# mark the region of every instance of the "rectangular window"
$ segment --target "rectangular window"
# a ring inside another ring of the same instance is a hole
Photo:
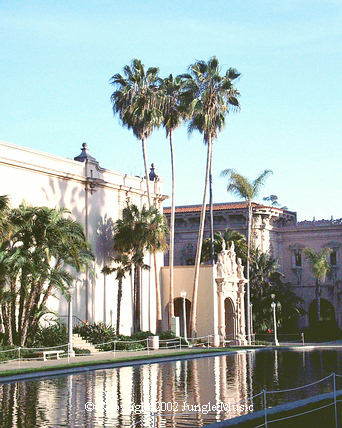
[[[331,252],[330,255],[330,263],[332,266],[336,266],[337,264],[337,255],[335,250]]]
[[[295,266],[298,267],[302,267],[302,256],[300,252],[297,252],[295,255]]]

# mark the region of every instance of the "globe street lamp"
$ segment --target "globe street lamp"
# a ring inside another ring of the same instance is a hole
[[[274,335],[275,345],[278,346],[279,346],[279,344],[277,336],[277,330],[276,313],[276,304],[277,303],[273,302],[271,303],[271,307],[273,311],[274,330]]]
[[[186,311],[186,291],[182,291],[180,294],[183,300],[183,324],[184,324],[183,328],[184,338],[187,343],[187,328]]]

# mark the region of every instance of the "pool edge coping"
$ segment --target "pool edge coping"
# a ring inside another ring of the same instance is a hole
[[[309,350],[323,348],[328,349],[341,348],[341,345],[295,345],[293,346],[249,346],[236,348],[214,349],[210,350],[180,351],[175,353],[135,356],[129,358],[125,357],[114,360],[109,359],[88,361],[83,361],[71,363],[64,363],[54,366],[47,366],[42,369],[34,368],[11,369],[6,371],[0,371],[0,384],[26,380],[37,378],[51,377],[86,372],[101,369],[117,368],[131,366],[189,359],[212,357],[232,354],[244,352],[248,352],[274,350],[293,350],[297,351],[304,350]]]

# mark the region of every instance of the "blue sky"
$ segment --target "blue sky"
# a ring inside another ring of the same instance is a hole
[[[148,66],[159,66],[161,76],[185,72],[189,64],[198,59],[206,59],[215,54],[219,59],[223,71],[232,65],[242,73],[237,85],[241,93],[241,112],[228,116],[226,127],[214,144],[214,202],[235,200],[226,191],[226,182],[218,175],[223,168],[233,168],[252,179],[266,167],[274,171],[260,195],[277,194],[281,203],[296,211],[300,219],[342,217],[342,171],[341,167],[342,155],[342,4],[340,0],[206,0],[153,0],[96,0],[22,1],[0,1],[0,88],[0,139],[17,144],[72,158],[80,153],[81,142],[87,141],[91,152],[104,167],[136,175],[144,175],[140,145],[129,131],[123,128],[112,113],[110,99],[112,88],[108,83],[111,76],[118,72],[136,56]],[[177,204],[201,203],[204,180],[206,150],[199,133],[188,136],[185,126],[175,132],[177,187]],[[149,161],[157,164],[158,172],[165,180],[165,193],[170,194],[169,147],[163,130],[159,130],[147,141]]]

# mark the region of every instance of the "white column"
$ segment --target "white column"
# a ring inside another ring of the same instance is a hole
[[[219,322],[219,327],[218,325],[219,335],[221,335],[223,340],[225,339],[225,315],[224,300],[224,296],[223,291],[218,291],[218,312],[219,318],[218,316]]]

